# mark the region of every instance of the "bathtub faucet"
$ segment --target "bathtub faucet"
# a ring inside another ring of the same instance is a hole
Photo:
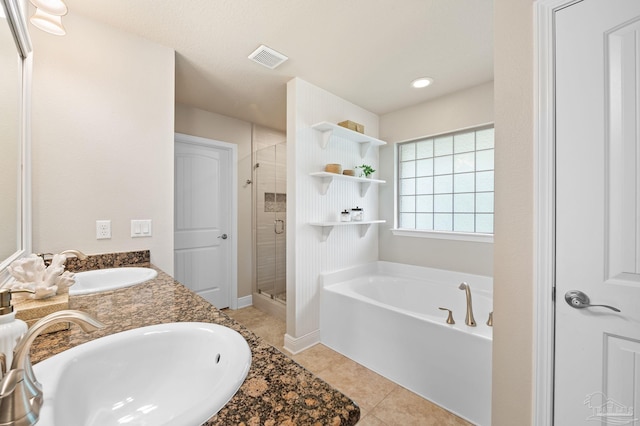
[[[466,296],[466,310],[465,325],[475,327],[476,323],[473,315],[472,300],[471,292],[470,287],[466,282],[462,282],[459,286],[459,289],[465,290]]]

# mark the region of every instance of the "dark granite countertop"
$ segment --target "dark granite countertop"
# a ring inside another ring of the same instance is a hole
[[[157,278],[148,282],[127,288],[93,295],[73,296],[69,298],[69,308],[85,311],[107,325],[104,329],[88,334],[83,333],[80,328],[72,324],[71,329],[43,335],[37,338],[32,346],[31,359],[35,363],[82,343],[107,335],[149,325],[172,322],[205,322],[221,324],[237,331],[247,340],[252,352],[252,364],[246,380],[231,401],[204,425],[355,425],[360,417],[359,407],[350,399],[296,363],[290,358],[220,311],[165,273],[159,270]]]

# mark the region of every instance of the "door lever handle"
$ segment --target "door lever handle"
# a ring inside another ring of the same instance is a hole
[[[580,291],[576,290],[570,290],[565,295],[565,301],[572,307],[578,309],[586,308],[591,307],[602,307],[610,309],[616,312],[621,312],[620,309],[614,307],[609,305],[599,304],[590,304],[590,300],[586,294]]]

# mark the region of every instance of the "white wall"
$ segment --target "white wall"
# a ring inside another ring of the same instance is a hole
[[[395,143],[493,122],[493,82],[489,82],[424,103],[380,116],[380,128],[381,138],[390,144],[380,149],[380,160],[381,178],[388,182],[380,187],[380,218],[387,220],[386,224],[380,226],[379,248],[380,260],[410,264],[489,276],[493,276],[493,247],[491,243],[470,242],[400,236],[394,236],[391,231],[394,225],[395,183]]]
[[[427,102],[382,115],[380,119],[380,135],[381,139],[394,143],[413,139],[424,136],[448,132],[458,129],[493,122],[494,114],[494,82],[488,82],[483,84],[443,96]]]
[[[253,266],[252,231],[252,186],[245,182],[252,179],[252,137],[259,146],[268,146],[274,139],[280,142],[285,139],[284,133],[275,130],[253,125],[251,123],[181,104],[176,104],[175,111],[175,132],[236,144],[238,148],[238,215],[237,219],[238,227],[238,292],[237,297],[244,297],[252,294],[252,270]]]
[[[335,221],[340,211],[357,206],[364,207],[365,216],[371,219],[376,218],[378,202],[377,185],[372,185],[365,198],[361,197],[358,184],[345,181],[334,181],[324,196],[320,191],[320,180],[312,177],[308,173],[322,171],[327,163],[341,163],[346,168],[351,168],[364,162],[378,169],[378,152],[376,148],[370,149],[365,158],[361,158],[358,145],[334,137],[324,150],[321,146],[321,134],[309,126],[322,121],[336,123],[347,119],[364,124],[366,134],[378,137],[378,116],[300,79],[296,78],[289,82],[287,88],[287,221],[288,225],[287,242],[287,333],[284,346],[294,352],[318,341],[319,315],[319,298],[318,279],[320,273],[377,260],[378,256],[378,225],[372,225],[365,236],[361,238],[358,226],[336,227],[323,243],[320,229],[309,224],[311,222]]]
[[[492,421],[493,426],[524,425],[532,424],[533,378],[535,373],[533,364],[534,318],[534,237],[533,169],[534,165],[533,118],[534,69],[533,58],[533,3],[529,0],[494,0],[495,100],[495,120],[496,138],[495,179],[496,183],[495,200],[494,281],[494,301]]]
[[[174,110],[174,51],[119,30],[74,14],[65,17],[66,37],[56,37],[31,28],[34,48],[32,120],[33,178],[33,251],[56,252],[73,248],[89,253],[99,253],[150,249],[152,262],[170,274],[173,270],[173,134]],[[154,236],[147,238],[130,238],[130,219],[152,219]],[[112,223],[112,239],[96,240],[95,223],[99,219],[109,219]]]

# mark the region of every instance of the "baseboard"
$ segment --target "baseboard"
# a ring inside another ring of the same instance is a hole
[[[258,309],[271,315],[285,322],[286,324],[286,305],[278,301],[275,301],[270,298],[263,295],[259,293],[253,293],[253,306]]]
[[[291,353],[295,355],[296,354],[317,344],[320,343],[320,331],[319,329],[298,338],[294,338],[288,334],[285,334],[284,339],[284,349]]]
[[[253,305],[252,296],[253,295],[249,295],[247,296],[241,297],[237,299],[237,308],[235,309],[239,309],[251,306]]]

